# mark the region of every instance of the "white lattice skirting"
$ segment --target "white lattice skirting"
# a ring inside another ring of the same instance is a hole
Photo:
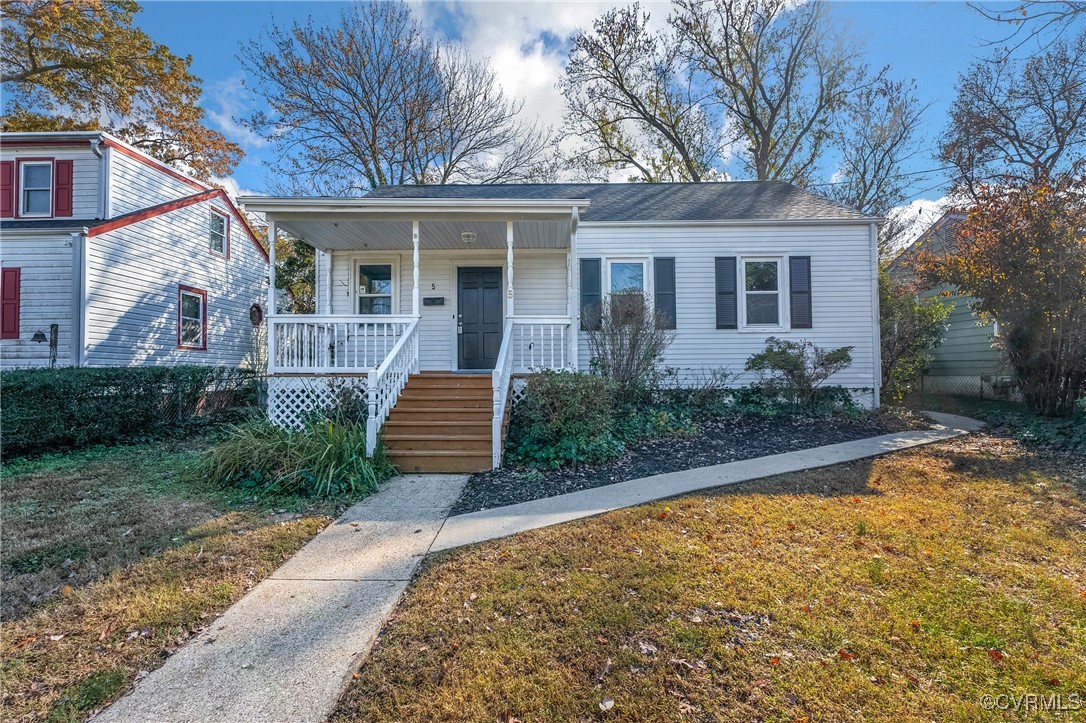
[[[334,402],[348,393],[357,395],[360,404],[365,400],[367,377],[273,376],[268,378],[268,418],[272,423],[282,427],[299,428],[306,417],[315,412],[323,411],[335,406]]]

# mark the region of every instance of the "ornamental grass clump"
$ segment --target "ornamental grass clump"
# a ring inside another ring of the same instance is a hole
[[[300,429],[283,429],[264,420],[231,427],[222,441],[207,452],[201,461],[198,472],[212,483],[225,487],[238,487],[251,490],[261,495],[319,497],[357,497],[377,491],[378,483],[396,474],[396,469],[388,460],[380,444],[371,457],[366,457],[366,431],[363,423],[315,417],[306,421]]]

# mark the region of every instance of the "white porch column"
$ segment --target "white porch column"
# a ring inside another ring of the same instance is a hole
[[[506,317],[513,317],[514,315],[513,253],[514,234],[513,233],[513,221],[507,221],[506,227],[507,245],[507,289],[506,294],[507,310]]]
[[[277,223],[269,216],[267,233],[268,241],[268,255],[269,259],[268,274],[268,295],[266,315],[266,333],[267,367],[269,372],[276,364],[276,354],[275,323],[274,318],[277,312],[276,305],[276,253]],[[269,405],[271,401],[269,396]]]
[[[575,206],[572,211],[571,226],[568,257],[567,284],[567,300],[568,314],[571,320],[571,327],[569,331],[569,343],[570,367],[575,371],[578,367],[578,347],[580,324],[580,311],[579,296],[576,291],[576,279],[578,259],[577,254],[577,228],[579,224],[579,211]]]
[[[417,318],[420,316],[420,244],[419,221],[412,221],[412,228],[413,268],[412,309],[412,315]]]

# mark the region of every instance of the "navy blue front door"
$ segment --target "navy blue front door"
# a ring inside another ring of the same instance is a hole
[[[502,267],[460,267],[458,271],[458,369],[493,369],[501,346],[503,330]]]

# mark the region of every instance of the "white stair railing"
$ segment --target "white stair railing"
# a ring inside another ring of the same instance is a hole
[[[513,331],[515,324],[514,319],[507,319],[503,331],[502,342],[492,375],[493,401],[492,436],[492,464],[495,469],[501,467],[503,450],[502,439],[502,429],[504,421],[504,415],[510,389],[513,366],[513,356],[510,352],[510,347],[513,342]]]
[[[418,320],[413,317],[380,366],[369,371],[367,377],[367,391],[368,413],[366,429],[366,451],[368,456],[373,454],[376,447],[379,430],[386,420],[400,393],[406,385],[410,374],[419,372]]]

